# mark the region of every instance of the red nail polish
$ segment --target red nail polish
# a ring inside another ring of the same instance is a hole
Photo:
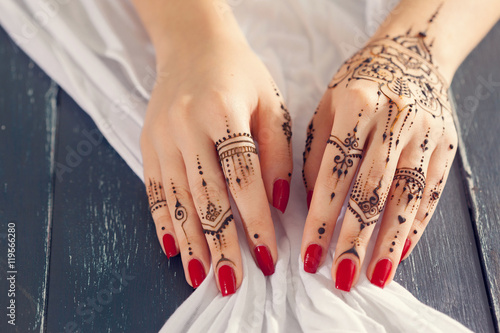
[[[313,194],[313,191],[308,191],[307,196],[307,206],[309,210],[310,208],[310,206]]]
[[[337,289],[349,292],[351,288],[356,268],[356,265],[354,261],[346,258],[342,260],[339,264],[337,268],[336,275],[336,285],[335,285]]]
[[[234,271],[232,267],[228,265],[224,265],[219,268],[218,274],[219,272],[219,283],[222,295],[225,296],[230,295],[235,293],[236,289],[236,280]]]
[[[392,267],[392,261],[389,259],[382,259],[380,260],[379,260],[375,267],[373,274],[372,273],[371,283],[381,288],[384,288],[384,286],[390,274]]]
[[[255,256],[257,260],[257,262],[264,275],[267,276],[272,275],[275,271],[274,262],[273,264],[273,259],[270,252],[266,246],[257,246],[254,250]]]
[[[404,245],[402,252],[402,253],[400,260],[400,264],[401,262],[407,253],[411,245],[411,240],[408,238],[407,238]]]
[[[313,244],[309,245],[306,251],[304,258],[304,270],[309,273],[316,273],[318,267],[321,259],[322,253],[322,247],[316,244]]]
[[[288,203],[289,198],[290,188],[289,182],[283,179],[279,179],[275,181],[273,188],[273,206],[278,209],[283,213],[284,213]]]
[[[175,245],[175,241],[172,235],[168,234],[165,234],[163,237],[162,242],[163,240],[164,250],[166,255],[168,259],[171,257],[175,256],[177,254],[177,250]]]
[[[205,270],[202,263],[198,260],[197,259],[193,259],[189,261],[188,267],[189,275],[191,279],[191,281],[193,288],[195,288],[199,287],[206,277]]]

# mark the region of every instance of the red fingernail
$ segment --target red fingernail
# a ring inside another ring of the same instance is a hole
[[[191,280],[191,281],[193,288],[195,288],[199,287],[204,280],[206,276],[205,271],[203,265],[200,261],[196,259],[191,259],[188,265],[188,269]]]
[[[309,210],[310,208],[310,206],[313,194],[313,191],[308,191],[307,196],[307,206]]]
[[[288,203],[289,197],[290,187],[289,182],[283,179],[279,179],[275,181],[273,188],[273,206],[278,209],[283,213],[284,213]]]
[[[234,271],[232,267],[228,265],[224,265],[219,268],[219,283],[222,295],[225,296],[230,295],[235,293],[236,289],[236,280]]]
[[[255,256],[257,260],[257,262],[264,275],[267,276],[272,275],[275,271],[274,262],[273,264],[273,259],[270,252],[266,246],[257,246],[254,250]]]
[[[382,259],[380,260],[379,260],[375,267],[373,274],[372,273],[371,283],[381,288],[384,288],[384,286],[388,278],[392,268],[392,261],[389,259]]]
[[[355,262],[350,259],[343,259],[339,264],[337,268],[336,275],[336,285],[335,285],[337,289],[349,292],[351,288],[355,272],[356,266]]]
[[[408,238],[407,238],[404,245],[402,253],[400,260],[400,264],[401,262],[407,253],[411,245],[411,240]]]
[[[175,241],[172,235],[168,234],[165,234],[163,237],[162,242],[163,240],[164,250],[166,255],[168,259],[171,257],[175,256],[177,254],[177,250],[175,245]]]
[[[309,273],[316,273],[317,269],[319,265],[322,254],[322,247],[316,244],[313,244],[309,245],[306,251],[304,258],[304,270]]]

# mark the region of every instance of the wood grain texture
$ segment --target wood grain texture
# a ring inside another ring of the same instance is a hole
[[[459,70],[453,82],[453,90],[457,108],[461,140],[460,145],[460,152],[463,163],[463,172],[469,205],[475,232],[478,241],[481,260],[488,290],[492,313],[495,320],[496,330],[499,331],[500,315],[500,178],[500,146],[498,138],[500,131],[500,22],[467,59]]]
[[[179,257],[167,260],[160,247],[149,211],[146,193],[142,182],[101,135],[92,121],[65,93],[61,93],[59,104],[59,130],[56,159],[58,170],[64,170],[63,165],[71,167],[71,172],[60,173],[55,182],[52,253],[50,267],[50,290],[47,332],[63,332],[66,327],[77,327],[83,332],[157,332],[170,315],[192,292],[192,288],[186,283],[181,262]],[[131,277],[120,286],[120,279],[116,273]],[[91,147],[87,153],[84,147]]]
[[[0,29],[0,180],[1,188],[0,211],[0,332],[26,332],[41,331],[45,325],[47,275],[50,244],[50,234],[52,199],[52,175],[56,128],[56,110],[55,101],[58,88],[32,61],[11,42],[4,32]],[[16,326],[12,326],[7,323],[6,309],[8,300],[7,294],[8,286],[6,278],[8,269],[7,262],[7,224],[14,221],[16,228]]]

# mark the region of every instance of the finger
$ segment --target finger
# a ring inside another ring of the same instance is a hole
[[[428,132],[419,147],[419,140],[412,140],[406,148],[402,151],[391,187],[377,239],[370,263],[367,270],[367,276],[374,285],[382,288],[392,280],[398,266],[407,237],[421,201],[426,182],[427,169],[432,150],[434,150],[433,143],[428,141]]]
[[[144,173],[144,178],[148,197],[149,207],[155,224],[156,232],[162,248],[168,259],[169,258],[178,254],[178,250],[174,228],[170,216],[165,196],[161,174],[160,164],[151,144],[143,136],[141,139],[141,151],[143,159]]]
[[[368,153],[363,159],[357,176],[353,186],[348,206],[343,222],[335,252],[334,263],[332,269],[332,275],[335,279],[337,289],[349,291],[352,285],[355,285],[358,278],[360,269],[366,254],[366,249],[376,223],[384,206],[396,167],[396,158],[381,158],[380,147],[367,147]]]
[[[166,180],[164,188],[169,209],[181,255],[185,274],[190,285],[196,288],[203,282],[210,267],[210,255],[208,246],[205,237],[190,191],[183,160],[180,153],[177,151],[166,154],[161,160],[162,172],[162,178]]]
[[[305,148],[303,154],[303,167],[302,172],[303,182],[306,189],[307,197],[307,206],[310,207],[311,200],[325,150],[332,126],[333,122],[333,114],[329,106],[332,103],[325,103],[325,97],[319,104],[307,128]]]
[[[417,212],[409,233],[401,256],[401,261],[407,258],[416,246],[429,222],[435,210],[449,174],[456,151],[456,137],[442,144],[440,144],[431,156],[428,171],[426,186],[423,193],[421,203]]]
[[[213,141],[206,137],[197,137],[196,140],[189,137],[184,140],[183,154],[189,186],[196,209],[211,253],[212,263],[217,280],[219,288],[224,296],[233,294],[240,285],[243,277],[241,257],[236,228],[227,192],[219,163],[216,157]]]
[[[362,155],[362,148],[364,143],[360,138],[366,138],[356,123],[349,126],[334,124],[334,128],[330,137],[327,141],[310,208],[306,221],[302,242],[302,255],[304,263],[304,268],[307,272],[314,273],[325,258],[325,250],[329,246],[335,227],[336,222],[341,210]]]
[[[290,181],[293,167],[291,117],[280,93],[273,81],[259,104],[258,115],[251,127],[259,145],[260,157],[260,162],[262,170],[262,177],[265,186],[267,198],[272,205],[284,213],[287,206],[290,192]]]
[[[230,125],[228,119],[225,135],[216,140],[216,148],[227,185],[235,201],[239,211],[250,247],[253,251],[256,261],[265,275],[270,275],[274,273],[274,267],[277,256],[277,250],[275,233],[265,189],[262,179],[256,147],[250,134],[244,126]],[[242,129],[234,132],[232,128]]]

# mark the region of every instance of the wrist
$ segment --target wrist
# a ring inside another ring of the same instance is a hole
[[[146,24],[151,39],[155,50],[157,63],[173,57],[182,57],[194,52],[204,45],[216,42],[241,43],[246,44],[246,40],[239,27],[230,8],[224,0],[213,1],[197,0],[186,0],[178,2],[169,2],[165,7],[165,11],[160,20],[154,20],[155,23]]]

